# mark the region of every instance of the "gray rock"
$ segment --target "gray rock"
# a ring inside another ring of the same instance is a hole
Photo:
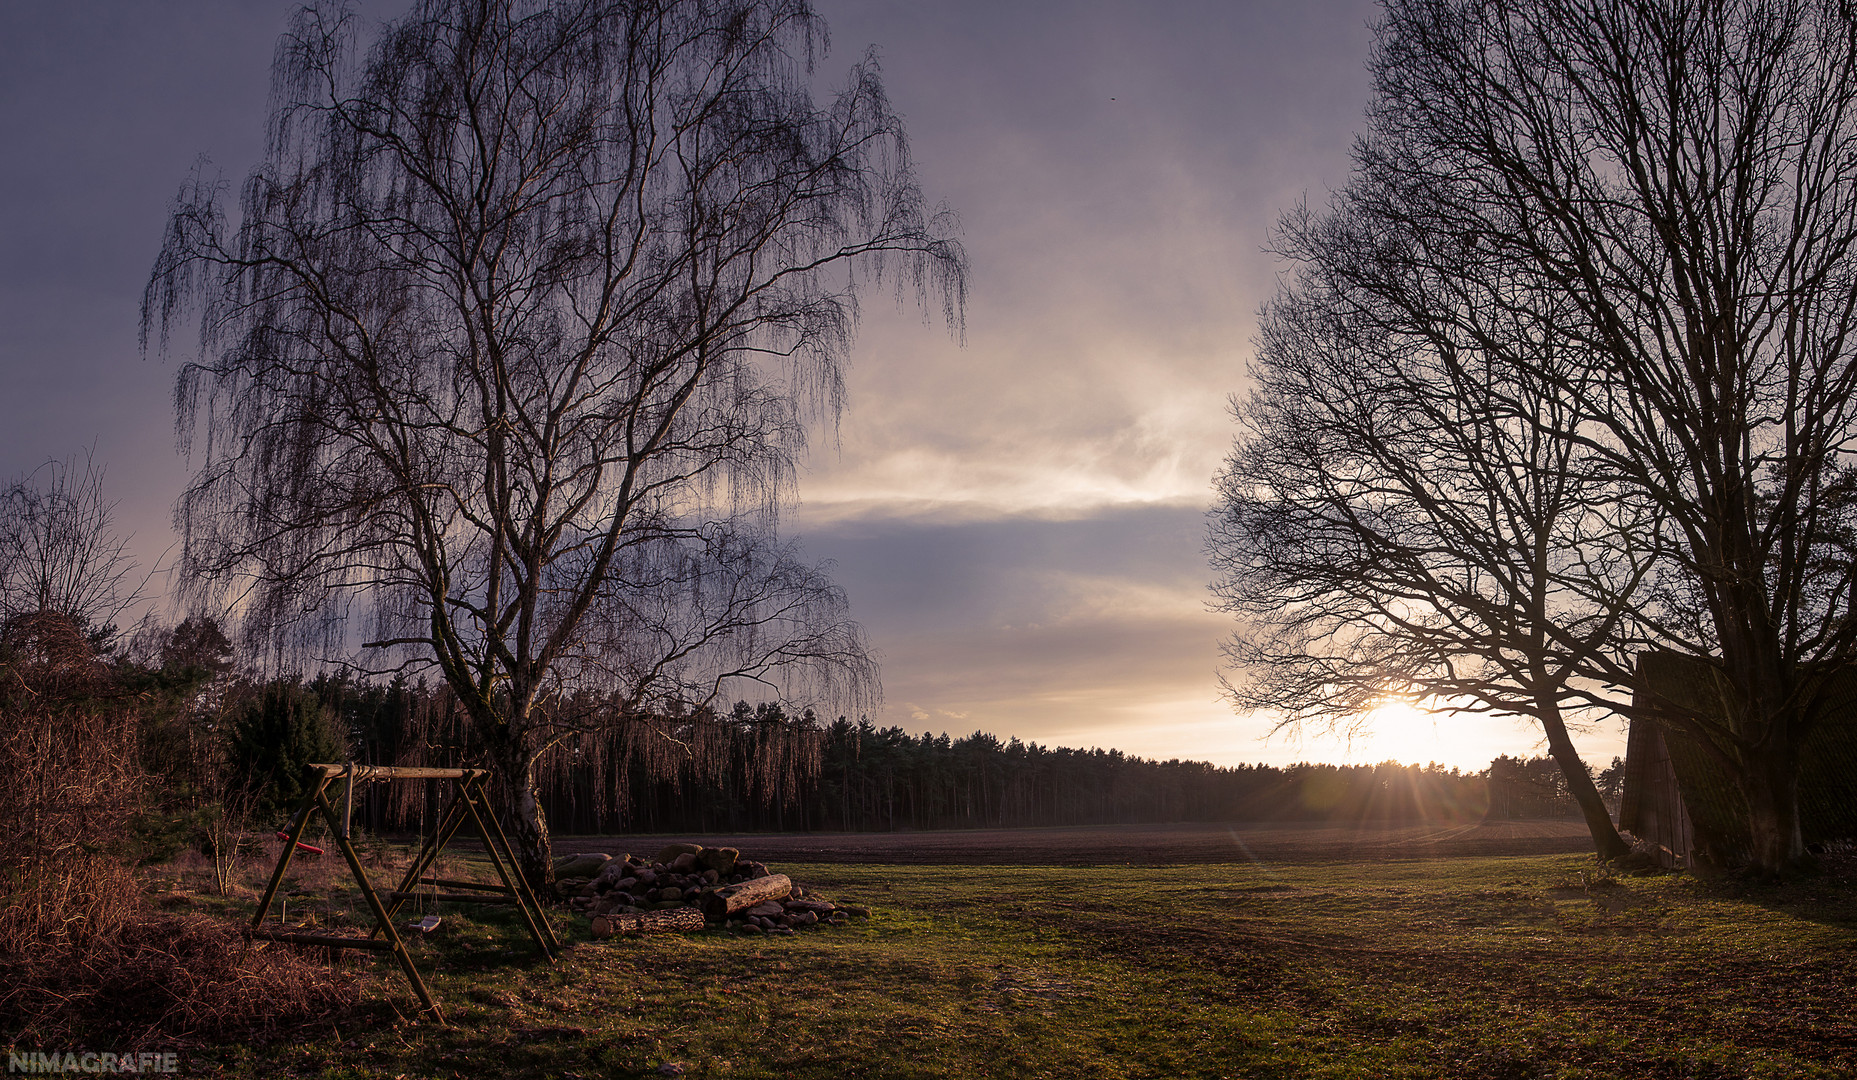
[[[612,859],[611,855],[600,853],[564,856],[555,861],[554,870],[556,878],[594,878]]]
[[[719,876],[728,874],[733,870],[739,857],[739,849],[724,847],[702,849],[698,854],[698,863]]]
[[[665,846],[657,855],[654,861],[658,863],[671,864],[679,855],[688,854],[694,856],[703,850],[701,845],[690,843],[674,843]]]

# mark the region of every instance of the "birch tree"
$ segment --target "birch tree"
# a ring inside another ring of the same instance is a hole
[[[871,59],[854,65],[840,91],[815,103],[811,80],[826,28],[804,0],[422,0],[357,59],[355,19],[334,3],[305,8],[278,46],[267,156],[240,189],[238,223],[229,222],[218,185],[198,176],[182,190],[144,299],[144,334],[163,342],[189,311],[200,315],[201,352],[177,380],[179,427],[197,470],[179,505],[187,580],[242,613],[248,633],[278,648],[333,650],[362,627],[368,649],[436,667],[468,707],[510,795],[507,813],[527,874],[549,878],[547,829],[532,790],[536,760],[560,733],[549,705],[579,686],[615,687],[643,709],[734,677],[791,687],[810,673],[837,691],[871,688],[869,656],[837,590],[772,537],[807,432],[837,414],[859,296],[873,286],[905,290],[958,325],[965,269],[950,214],[927,204],[913,176],[904,130]]]

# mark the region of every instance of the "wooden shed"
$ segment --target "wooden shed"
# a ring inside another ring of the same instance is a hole
[[[1721,669],[1706,660],[1669,652],[1648,652],[1639,657],[1640,690],[1634,697],[1635,718],[1629,732],[1618,827],[1651,844],[1663,863],[1670,866],[1730,865],[1744,860],[1751,848],[1745,828],[1745,803],[1730,776],[1705,748],[1656,717],[1723,716]],[[1857,666],[1830,675],[1820,689],[1822,716],[1802,751],[1799,785],[1801,827],[1808,845],[1857,838]]]

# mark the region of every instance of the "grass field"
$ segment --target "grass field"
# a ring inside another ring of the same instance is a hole
[[[1676,876],[1610,877],[1583,856],[1561,854],[1388,860],[1085,866],[781,863],[779,868],[834,899],[870,904],[872,919],[777,939],[708,931],[690,936],[592,941],[564,914],[557,923],[572,946],[557,966],[537,962],[513,922],[455,913],[416,949],[452,1024],[410,1023],[411,995],[387,963],[352,960],[365,1000],[354,1013],[264,1047],[195,1047],[183,1056],[188,1073],[262,1076],[391,1077],[691,1077],[1824,1077],[1857,1075],[1857,891],[1837,877],[1759,888]],[[340,922],[354,901],[327,864],[294,883],[296,915]],[[233,917],[250,902],[199,896],[169,881],[164,906]]]

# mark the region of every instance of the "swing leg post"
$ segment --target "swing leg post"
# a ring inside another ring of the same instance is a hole
[[[518,900],[517,906],[536,944],[552,964],[557,958],[559,943],[515,862],[513,853],[490,807],[480,780],[474,787],[467,777],[460,785],[465,796],[465,806],[482,839],[493,866],[504,884]],[[481,815],[478,806],[479,799],[483,801]],[[503,850],[499,855],[499,839]],[[487,827],[484,817],[490,818]]]
[[[340,834],[339,821],[333,808],[318,787],[315,796],[318,808],[329,823],[336,836],[336,841],[391,950],[424,1009],[430,1012],[441,1025],[446,1023],[444,1016],[419,974],[402,939],[394,929],[389,915],[371,884],[355,850],[347,838]]]
[[[274,899],[300,840],[307,828],[311,817],[311,811],[328,780],[319,772],[313,772],[306,795],[299,807],[294,824],[287,835],[282,852],[252,920],[251,925],[254,929],[259,928]]]
[[[513,887],[519,901],[534,912],[533,920],[539,925],[546,942],[543,948],[552,955],[558,954],[561,948],[559,941],[546,918],[538,899],[520,871],[511,845],[501,827],[499,819],[491,808],[486,787],[488,773],[479,772],[475,779],[477,797],[506,859],[512,871]],[[490,847],[491,837],[485,835],[486,846]]]

